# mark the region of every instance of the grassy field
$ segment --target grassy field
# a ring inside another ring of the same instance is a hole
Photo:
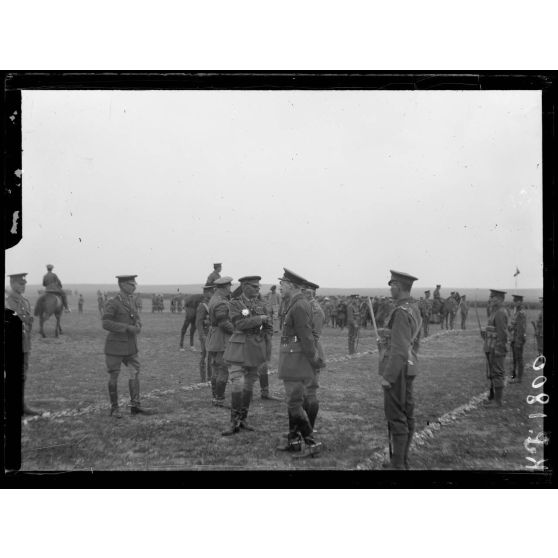
[[[323,340],[329,365],[321,375],[319,396],[321,406],[316,427],[326,449],[319,458],[298,460],[275,450],[287,428],[285,401],[262,401],[256,385],[249,419],[257,431],[224,438],[220,434],[229,424],[229,410],[212,407],[210,387],[199,383],[199,352],[178,352],[179,334],[184,314],[143,312],[143,331],[140,337],[142,403],[159,411],[151,417],[132,417],[126,412],[122,420],[110,419],[103,349],[105,336],[96,307],[91,303],[80,316],[76,311],[63,315],[64,336],[53,338],[54,321],[48,322],[44,341],[34,330],[27,394],[29,404],[46,412],[42,417],[25,420],[22,431],[22,470],[224,470],[247,469],[280,470],[311,469],[348,470],[379,467],[387,441],[376,355],[368,352],[375,348],[371,329],[362,330],[357,355],[347,358],[347,332],[325,328]],[[530,430],[541,431],[542,420],[527,418],[543,406],[525,404],[531,383],[506,388],[506,409],[490,412],[475,402],[467,413],[447,419],[439,429],[438,420],[487,390],[482,343],[471,311],[467,330],[447,332],[432,324],[430,338],[421,345],[420,374],[415,383],[417,430],[419,434],[412,458],[415,469],[477,469],[521,471],[528,463],[523,442]],[[124,406],[127,402],[127,373],[121,372],[119,395]],[[527,366],[536,357],[531,330],[525,350]],[[270,378],[271,392],[282,398],[283,385],[274,373]],[[271,370],[277,370],[277,339],[275,335]],[[537,376],[527,369],[526,381]],[[528,317],[529,322],[537,317],[534,311]]]

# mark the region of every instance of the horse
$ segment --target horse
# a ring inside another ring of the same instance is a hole
[[[53,313],[56,319],[55,336],[56,337],[63,333],[61,328],[60,321],[63,310],[63,304],[62,297],[56,293],[52,292],[46,292],[37,299],[34,310],[34,315],[40,318],[40,333],[44,339],[46,336],[44,330],[44,322],[48,320]]]
[[[442,308],[440,312],[441,314],[441,328],[444,329],[444,322],[446,329],[454,329],[454,321],[457,309],[457,301],[451,296],[443,300]]]

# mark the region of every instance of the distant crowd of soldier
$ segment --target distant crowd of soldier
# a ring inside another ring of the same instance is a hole
[[[281,330],[279,350],[279,377],[284,383],[288,420],[287,441],[276,449],[313,456],[320,453],[322,444],[315,437],[315,423],[319,408],[318,392],[320,371],[326,366],[321,336],[325,325],[348,329],[348,351],[354,353],[358,345],[358,330],[372,322],[376,331],[379,351],[379,365],[390,444],[390,467],[397,469],[409,468],[408,453],[415,429],[413,383],[418,371],[418,354],[421,335],[428,336],[428,325],[436,311],[440,316],[441,327],[453,328],[457,309],[461,314],[461,326],[464,330],[469,307],[465,296],[453,291],[446,300],[440,294],[441,285],[437,285],[432,301],[428,290],[418,301],[409,294],[416,277],[392,270],[389,282],[391,297],[362,298],[358,295],[331,297],[316,296],[318,285],[285,268],[280,281],[280,294],[274,285],[265,296],[260,293],[260,276],[252,275],[239,278],[239,286],[233,290],[231,277],[221,276],[222,264],[214,264],[214,270],[208,277],[201,293],[184,298],[185,319],[181,330],[179,348],[183,352],[185,335],[190,328],[190,349],[194,350],[194,335],[197,330],[201,349],[199,365],[200,381],[211,385],[211,400],[214,406],[230,408],[230,427],[221,433],[226,436],[254,430],[247,420],[255,383],[259,382],[262,400],[279,400],[269,392],[268,366],[271,358],[272,336]],[[110,416],[121,419],[118,395],[118,379],[123,363],[129,373],[130,411],[131,415],[149,415],[156,412],[141,405],[137,335],[142,331],[140,297],[135,293],[137,275],[121,275],[117,277],[119,292],[114,296],[97,292],[103,328],[108,331],[104,350],[107,370]],[[481,328],[490,390],[487,406],[502,407],[506,382],[504,366],[508,342],[512,353],[511,383],[520,383],[524,372],[523,352],[526,336],[526,318],[522,296],[514,294],[512,314],[504,305],[505,291],[490,289],[487,327]],[[23,335],[23,380],[27,376],[33,319],[29,302],[24,296],[27,273],[10,274],[10,291],[5,304],[21,318]],[[50,264],[43,283],[49,292],[63,289]],[[542,354],[543,310],[534,323],[538,352]],[[26,415],[40,414],[28,407],[23,398],[22,409]],[[225,390],[228,383],[231,389],[230,405],[226,405]],[[60,292],[61,296],[67,309],[66,297]]]

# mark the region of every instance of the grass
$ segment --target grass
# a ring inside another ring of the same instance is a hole
[[[325,328],[323,338],[327,358],[335,360],[321,374],[319,396],[321,408],[316,427],[326,449],[318,459],[293,460],[291,456],[274,450],[288,428],[285,402],[262,401],[256,384],[249,420],[258,431],[229,437],[220,436],[229,423],[229,410],[212,407],[209,386],[197,386],[199,353],[178,351],[179,333],[185,314],[143,312],[144,328],[139,340],[143,404],[157,409],[158,413],[150,417],[132,417],[126,412],[122,421],[109,418],[103,347],[105,336],[96,307],[85,307],[85,314],[64,314],[63,321],[64,336],[42,340],[35,332],[26,397],[31,405],[51,414],[25,423],[22,432],[22,470],[198,470],[243,469],[286,470],[310,469],[353,470],[386,447],[386,430],[377,365],[377,355],[366,353],[375,346],[371,330],[362,330],[357,358],[346,359],[347,332]],[[474,469],[521,470],[526,463],[523,442],[536,421],[525,417],[533,410],[524,401],[530,384],[510,387],[505,393],[509,407],[491,414],[480,407],[442,427],[431,440],[413,450],[413,465],[420,469]],[[487,389],[481,340],[474,326],[474,312],[465,331],[448,332],[423,343],[420,354],[420,374],[415,383],[417,431],[427,428],[444,415]],[[270,377],[271,392],[283,397],[283,386],[274,373]],[[123,370],[120,379],[120,394],[123,404],[127,399],[127,373]],[[526,364],[534,359],[534,343],[531,337],[526,347]],[[278,335],[275,336],[271,369],[277,369]],[[54,322],[47,324],[47,333],[52,336]],[[431,335],[439,333],[439,326],[431,326]]]

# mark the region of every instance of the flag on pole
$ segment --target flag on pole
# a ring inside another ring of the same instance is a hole
[[[515,277],[519,275],[520,273],[520,271],[516,265],[516,271],[513,276]]]

